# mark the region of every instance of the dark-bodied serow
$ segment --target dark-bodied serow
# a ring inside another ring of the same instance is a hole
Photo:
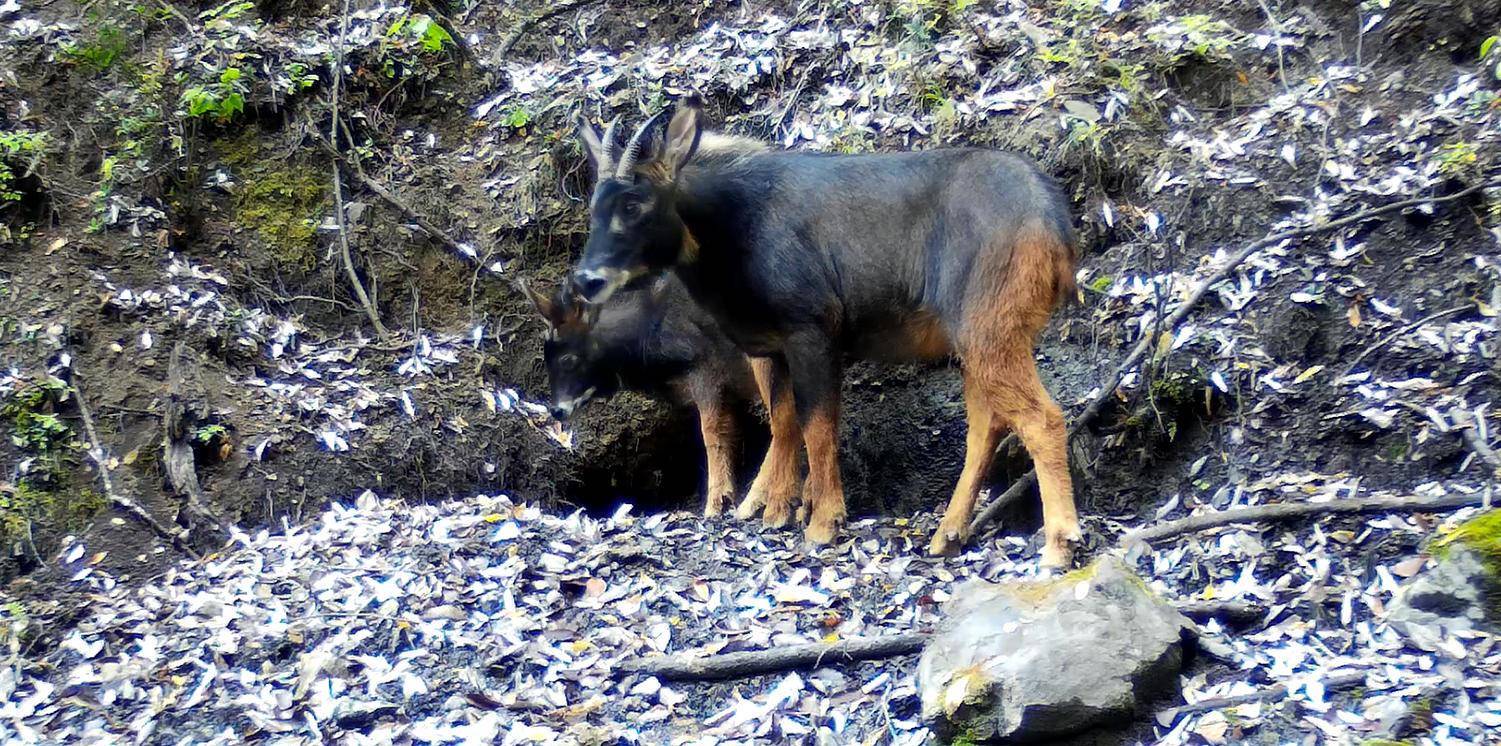
[[[956,551],[966,539],[975,501],[1003,432],[1014,430],[1032,457],[1038,475],[1044,516],[1043,566],[1067,565],[1080,534],[1072,492],[1063,415],[1040,381],[1034,357],[1035,341],[1058,301],[1073,292],[1076,251],[1068,207],[1055,182],[1022,156],[973,148],[885,154],[842,155],[772,150],[754,141],[703,134],[697,101],[683,101],[668,122],[664,111],[641,125],[623,148],[582,120],[579,133],[598,175],[590,203],[590,235],[572,280],[587,301],[598,302],[672,268],[694,298],[746,354],[770,359],[768,386],[773,413],[794,406],[807,450],[809,471],[801,493],[812,509],[805,536],[816,545],[833,541],[846,516],[837,450],[840,381],[844,357],[896,361],[957,357],[962,365],[968,420],[966,462],[930,550],[937,555]],[[785,495],[774,491],[749,496],[738,513],[753,516],[758,496],[776,520],[783,520]]]
[[[749,400],[758,394],[754,381],[765,378],[766,361],[752,362],[726,337],[712,317],[695,305],[680,282],[666,275],[653,287],[621,291],[604,304],[586,305],[566,286],[549,296],[522,285],[549,326],[543,353],[552,393],[552,413],[558,420],[566,420],[591,399],[603,399],[625,389],[696,407],[707,458],[705,516],[719,516],[734,496],[733,455],[737,446],[732,407],[737,400]],[[751,498],[772,488],[796,490],[800,439],[795,418],[788,412],[772,422],[772,441],[756,483],[750,489]]]

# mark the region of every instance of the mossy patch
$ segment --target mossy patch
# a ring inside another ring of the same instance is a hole
[[[0,545],[9,548],[21,541],[31,541],[37,526],[44,526],[55,532],[75,531],[82,528],[105,507],[105,499],[93,489],[43,488],[27,480],[21,480],[14,488],[0,491]]]
[[[1501,509],[1492,509],[1460,524],[1432,542],[1431,551],[1436,558],[1443,560],[1455,546],[1463,546],[1478,556],[1491,581],[1485,592],[1484,608],[1486,616],[1493,622],[1501,621]]]
[[[9,427],[11,443],[34,460],[14,486],[0,488],[0,548],[8,552],[18,547],[31,547],[39,530],[55,533],[79,529],[104,507],[104,499],[90,489],[73,489],[72,454],[81,447],[72,428],[57,413],[57,407],[66,399],[68,388],[62,381],[48,377],[21,386],[0,401],[0,416]]]
[[[233,222],[241,228],[255,231],[266,244],[270,254],[284,268],[307,271],[315,267],[318,259],[316,226],[332,206],[328,170],[320,165],[296,160],[279,159],[264,151],[254,131],[248,129],[243,134],[216,142],[221,162],[233,168],[236,185],[233,192]]]
[[[1455,544],[1462,544],[1480,555],[1493,575],[1501,578],[1501,509],[1493,509],[1462,523],[1436,540],[1433,545],[1434,555],[1442,559]]]

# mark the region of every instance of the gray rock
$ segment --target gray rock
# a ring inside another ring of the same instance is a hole
[[[973,741],[1004,739],[1025,740],[1060,736],[1131,716],[1139,704],[1175,685],[1182,663],[1182,646],[1192,624],[1171,605],[1156,596],[1121,561],[1109,557],[1059,579],[1001,584],[972,581],[958,588],[946,610],[946,622],[922,652],[917,675],[923,714],[943,737],[962,735]]]
[[[334,709],[333,720],[339,727],[348,730],[362,730],[380,720],[400,714],[400,707],[393,703],[378,701],[346,701],[341,703]]]
[[[1493,592],[1495,581],[1487,570],[1482,557],[1468,546],[1456,544],[1431,567],[1419,574],[1400,590],[1388,607],[1387,620],[1400,628],[1411,630],[1417,627],[1441,626],[1451,631],[1473,629],[1486,623],[1486,594]]]

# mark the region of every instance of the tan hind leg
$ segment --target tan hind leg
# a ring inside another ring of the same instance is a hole
[[[1044,222],[1032,220],[1017,226],[1014,232],[996,238],[1005,245],[986,247],[972,268],[965,297],[965,310],[956,336],[967,383],[973,382],[976,395],[984,399],[994,424],[1013,429],[1030,455],[1037,475],[1043,511],[1045,541],[1040,562],[1045,567],[1060,567],[1071,563],[1073,543],[1081,539],[1067,458],[1067,435],[1061,410],[1040,382],[1034,354],[1036,337],[1046,325],[1056,300],[1072,287],[1073,252],[1062,235]],[[951,523],[940,530],[955,530]]]
[[[752,358],[752,369],[770,420],[771,439],[761,466],[745,498],[736,509],[736,518],[748,521],[764,508],[763,521],[767,527],[780,528],[789,524],[792,516],[792,504],[799,491],[799,461],[803,441],[788,377],[781,363],[767,358]]]
[[[987,371],[980,373],[984,391],[994,416],[1014,430],[1031,457],[1037,476],[1043,511],[1045,541],[1040,562],[1044,568],[1066,567],[1072,560],[1073,545],[1082,539],[1075,506],[1067,457],[1067,434],[1061,410],[1043,386],[1031,353],[1013,349],[1010,355],[985,367]]]
[[[733,414],[720,399],[699,403],[700,426],[706,452],[707,470],[706,499],[703,513],[705,517],[719,516],[734,497],[733,456],[736,435]]]
[[[968,429],[964,466],[939,527],[932,539],[928,550],[931,555],[956,554],[970,537],[969,526],[978,494],[993,462],[997,445],[1004,428],[993,412],[987,397],[970,375],[966,373],[964,387]]]

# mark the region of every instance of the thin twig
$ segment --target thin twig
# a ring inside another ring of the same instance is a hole
[[[377,335],[384,340],[389,336],[355,269],[348,240],[341,172],[341,160],[335,157],[332,167],[332,177],[338,238],[343,266],[354,293],[367,315]],[[344,0],[338,43],[335,55],[333,79],[331,89],[331,125],[330,140],[335,151],[338,151],[340,110],[339,100],[344,62],[344,49],[349,18],[350,0]]]
[[[1184,715],[1203,713],[1240,705],[1281,699],[1287,696],[1289,688],[1286,684],[1277,684],[1267,688],[1242,694],[1205,699],[1194,703],[1168,709],[1158,714],[1157,722],[1164,727],[1169,727]],[[1350,672],[1332,676],[1320,682],[1326,691],[1335,691],[1350,688],[1364,683],[1366,679],[1366,672]]]
[[[535,16],[520,22],[500,45],[495,56],[495,61],[503,61],[509,54],[511,50],[530,29],[540,23],[563,13],[582,8],[600,1],[601,0],[565,0],[554,5],[549,9]]]
[[[1484,189],[1501,187],[1501,179],[1477,184],[1446,196],[1408,199],[1369,209],[1332,221],[1279,232],[1249,244],[1228,259],[1226,263],[1199,284],[1163,325],[1164,330],[1172,331],[1189,315],[1212,286],[1220,282],[1254,252],[1290,239],[1331,231],[1365,221],[1381,215],[1423,205],[1443,203],[1461,199]],[[1113,395],[1126,374],[1136,366],[1157,341],[1144,336],[1115,370],[1108,381],[1091,400],[1069,428],[1067,437],[1070,441],[1099,415],[1108,399]],[[1024,481],[1035,480],[1035,472],[1029,472],[1027,476],[1013,484],[1007,491],[984,507],[970,523],[970,535],[975,536],[994,519],[1009,502],[1019,498],[1025,490]],[[1012,434],[1002,441],[998,448],[1004,450],[1014,443],[1016,435]]]
[[[1265,0],[1257,0],[1278,38],[1274,42],[1277,55],[1279,77],[1285,92],[1290,89],[1286,75],[1284,64],[1284,57],[1282,47],[1280,43],[1283,32],[1283,26],[1276,18]]]
[[[98,436],[87,400],[80,387],[78,373],[74,371],[70,385],[76,400],[90,446],[89,454],[96,464],[106,499],[145,525],[160,537],[170,542],[181,552],[196,560],[201,556],[185,542],[182,531],[172,531],[154,518],[136,501],[119,493],[115,487],[108,461],[108,454]]]
[[[1482,423],[1478,415],[1474,415],[1469,421],[1460,423],[1460,434],[1472,451],[1491,468],[1493,478],[1501,477],[1501,458],[1486,441],[1485,435],[1481,429]]]
[[[1373,496],[1360,498],[1338,499],[1321,502],[1297,502],[1260,505],[1206,513],[1160,523],[1143,528],[1126,535],[1120,542],[1122,547],[1139,542],[1150,542],[1179,535],[1232,524],[1278,521],[1313,515],[1377,512],[1399,510],[1421,512],[1440,512],[1484,504],[1488,499],[1485,494],[1456,494],[1433,497],[1405,496]]]
[[[1437,312],[1405,326],[1383,337],[1362,351],[1343,371],[1342,376],[1349,376],[1364,359],[1377,350],[1383,348],[1396,339],[1430,322],[1453,315],[1471,308],[1470,303]]]

